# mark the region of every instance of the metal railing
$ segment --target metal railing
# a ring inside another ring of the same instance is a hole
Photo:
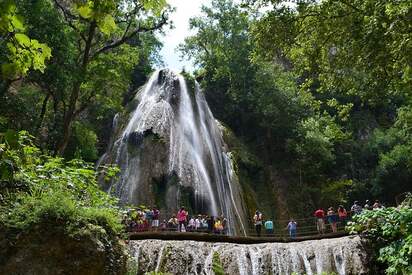
[[[146,221],[142,220],[139,224],[138,222],[133,225],[128,227],[128,231],[132,233],[147,232],[179,232],[179,226],[171,226],[167,223],[170,217],[167,213],[160,213],[159,223],[160,227],[152,227],[150,221]],[[318,236],[320,234],[317,228],[317,218],[311,216],[310,218],[296,219],[297,225],[296,237],[301,237]],[[274,221],[273,233],[269,233],[264,227],[264,221],[261,230],[261,237],[280,237],[285,238],[289,237],[289,231],[285,228],[290,220],[277,220],[276,225]],[[205,233],[221,235],[226,235],[224,231],[208,230],[210,229],[203,227],[198,229],[190,228],[186,224],[184,232],[196,234],[197,233]],[[348,215],[345,221],[340,221],[336,223],[337,227],[337,232],[343,232],[346,224],[351,218],[351,214],[348,210]],[[246,235],[252,237],[257,237],[258,235],[253,224],[251,222],[247,229]],[[327,215],[324,219],[324,234],[332,233],[332,224],[327,222]],[[162,220],[166,222],[166,224],[162,224]]]

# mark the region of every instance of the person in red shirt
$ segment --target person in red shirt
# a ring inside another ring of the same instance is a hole
[[[177,213],[177,219],[179,224],[178,229],[179,232],[186,231],[186,225],[188,213],[183,206]]]
[[[347,217],[347,212],[345,208],[344,209],[343,205],[339,205],[338,209],[338,213],[340,224],[341,222],[344,226],[345,225]]]
[[[325,229],[325,225],[324,221],[325,213],[323,209],[321,208],[319,208],[319,209],[315,211],[314,216],[315,216],[317,220],[316,222],[317,226],[317,231],[318,229],[319,234],[324,234]]]

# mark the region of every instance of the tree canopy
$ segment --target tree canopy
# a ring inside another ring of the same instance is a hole
[[[231,127],[266,164],[279,170],[299,187],[285,193],[309,193],[315,203],[336,203],[368,197],[372,189],[372,196],[391,201],[398,194],[410,189],[407,185],[411,181],[407,157],[410,147],[404,138],[408,131],[405,120],[410,109],[411,69],[411,4],[407,1],[299,1],[295,4],[284,1],[245,1],[241,6],[231,1],[215,0],[202,9],[202,16],[191,19],[191,28],[197,31],[180,47],[185,56],[192,58],[197,66],[196,76],[201,82],[214,113],[220,119]]]
[[[36,49],[44,55],[43,60],[32,62],[18,52],[19,59],[34,65],[26,66],[23,70],[26,75],[24,79],[3,79],[2,84],[8,92],[2,95],[2,117],[6,125],[17,130],[24,129],[34,134],[45,147],[55,153],[66,156],[80,156],[93,161],[97,159],[98,150],[102,150],[109,134],[104,132],[115,113],[121,110],[123,99],[133,78],[145,77],[159,61],[157,52],[161,44],[154,33],[161,32],[163,27],[168,23],[167,15],[170,10],[165,1],[66,1],[55,0],[25,1],[16,0],[9,5],[9,13],[3,17],[18,22],[26,22],[25,33],[31,37],[31,43],[42,43],[46,50]],[[13,89],[17,88],[18,93],[10,93],[10,84]],[[28,71],[31,67],[40,71]],[[13,58],[10,54],[3,59]],[[17,15],[13,7],[18,7]],[[51,60],[44,64],[46,58]],[[4,36],[11,37],[6,32]],[[79,121],[80,116],[84,117]]]

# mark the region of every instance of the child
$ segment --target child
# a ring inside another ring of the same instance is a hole
[[[297,227],[297,223],[295,222],[293,218],[292,218],[288,224],[286,229],[290,230],[289,231],[289,234],[291,238],[296,238]]]

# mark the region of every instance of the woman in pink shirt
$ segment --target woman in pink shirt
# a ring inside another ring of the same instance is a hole
[[[178,229],[181,233],[183,228],[184,228],[185,230],[187,218],[188,212],[184,210],[186,209],[184,207],[180,207],[182,208],[178,211],[177,216],[178,221],[179,225]]]

